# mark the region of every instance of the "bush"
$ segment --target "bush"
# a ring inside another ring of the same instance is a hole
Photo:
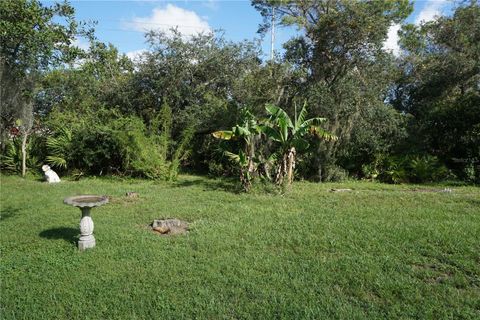
[[[17,173],[21,173],[22,169],[22,161],[21,146],[22,144],[21,137],[16,137],[6,141],[5,150],[0,156],[0,168],[2,172]],[[42,137],[36,134],[31,134],[27,142],[26,151],[27,149],[26,167],[35,173],[39,173],[42,165],[43,156],[44,150],[43,146],[44,142]]]
[[[121,172],[127,175],[150,178],[166,178],[168,173],[168,166],[162,148],[155,135],[151,135],[147,136],[145,126],[141,119],[136,117],[129,117],[127,118],[121,118],[113,123],[113,128],[112,132],[114,144],[117,145],[121,164]]]
[[[68,127],[65,126],[64,115],[58,114],[49,121],[51,134],[47,141],[48,152],[47,161],[58,170],[63,170],[69,173],[78,172],[97,175],[112,174],[155,179],[176,180],[180,165],[190,154],[190,143],[194,134],[194,130],[192,126],[186,128],[181,135],[180,139],[176,144],[171,137],[171,112],[168,105],[163,105],[162,110],[147,127],[142,119],[136,116],[123,116],[114,110],[103,109],[82,115],[84,116],[74,123],[67,123]]]
[[[403,183],[408,182],[419,183],[439,181],[446,178],[448,176],[449,172],[445,165],[441,163],[437,157],[429,155],[409,155],[405,156],[388,156],[383,159],[379,159],[375,162],[367,166],[364,166],[364,173],[366,177],[374,178],[374,174],[378,174],[378,179],[383,182],[392,183]]]
[[[73,139],[72,132],[69,128],[60,128],[56,134],[49,136],[46,140],[46,145],[48,153],[46,160],[49,164],[57,170],[67,170],[67,163],[72,162],[73,158],[73,154],[75,147],[73,143]]]
[[[469,163],[466,165],[461,173],[463,180],[467,181],[467,182],[479,184],[480,182],[480,164],[478,161],[477,164],[473,163]]]
[[[448,174],[448,170],[445,165],[442,164],[437,157],[429,155],[425,155],[421,156],[416,156],[410,159],[408,163],[409,169],[409,182],[421,182],[419,183],[438,181],[444,179]]]
[[[177,178],[181,162],[185,160],[190,156],[191,151],[188,147],[193,138],[195,131],[193,125],[185,129],[182,133],[181,139],[177,145],[175,146],[175,150],[172,150],[172,156],[168,172],[168,177],[167,177],[169,181],[175,181]]]
[[[93,174],[117,174],[156,179],[167,176],[168,167],[160,145],[155,135],[147,135],[146,128],[142,120],[137,117],[118,117],[112,121],[104,123],[92,122],[90,126],[73,126],[69,128],[52,128],[54,134],[47,139],[48,156],[47,161],[58,169],[71,172],[78,171]]]
[[[324,169],[326,173],[324,177],[325,181],[332,182],[339,182],[347,180],[349,176],[347,171],[341,167],[336,165],[328,165],[324,167]]]

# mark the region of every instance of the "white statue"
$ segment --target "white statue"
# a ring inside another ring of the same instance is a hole
[[[47,182],[50,183],[57,183],[61,181],[57,173],[51,169],[49,165],[43,165],[42,168],[43,172],[44,170],[44,175]]]

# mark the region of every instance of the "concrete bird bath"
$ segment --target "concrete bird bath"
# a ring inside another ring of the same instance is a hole
[[[83,250],[95,247],[95,238],[93,235],[94,226],[93,221],[90,215],[91,208],[100,206],[108,203],[108,199],[106,196],[90,195],[82,195],[78,196],[74,196],[70,197],[64,199],[64,203],[76,207],[80,208],[82,215],[80,222],[80,237],[78,242],[78,246],[79,250]]]

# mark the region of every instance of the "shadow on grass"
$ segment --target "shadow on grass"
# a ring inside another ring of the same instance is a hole
[[[3,221],[16,215],[21,209],[10,206],[2,206],[0,210],[0,221]]]
[[[70,243],[71,243],[75,244],[78,239],[79,230],[77,229],[65,227],[61,227],[59,228],[54,228],[45,230],[39,233],[39,236],[43,238],[50,239],[62,239]]]
[[[196,179],[190,180],[180,181],[174,184],[175,187],[186,187],[199,186],[205,190],[214,191],[222,190],[228,192],[235,193],[239,193],[243,191],[237,180],[231,179],[209,179],[205,178],[203,179]]]

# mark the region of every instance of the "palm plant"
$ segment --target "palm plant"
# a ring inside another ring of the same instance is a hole
[[[297,115],[296,104],[295,107],[295,112],[293,121],[283,109],[277,106],[267,103],[266,110],[270,116],[267,122],[261,126],[261,131],[270,139],[276,142],[280,145],[279,156],[280,161],[277,166],[275,182],[280,185],[286,182],[289,186],[293,182],[296,157],[297,152],[305,151],[309,147],[309,143],[305,136],[314,136],[320,139],[335,140],[337,137],[321,128],[320,124],[326,121],[326,119],[318,117],[306,119],[307,113],[306,103],[305,102],[301,110]]]
[[[229,159],[240,167],[240,180],[245,191],[248,191],[251,187],[252,181],[256,170],[255,157],[255,141],[261,132],[260,127],[254,115],[247,110],[242,111],[242,123],[235,126],[230,130],[222,130],[211,133],[216,138],[226,140],[235,140],[240,139],[243,143],[243,149],[239,150],[238,154],[226,151],[224,153]]]
[[[62,169],[67,169],[67,164],[70,159],[73,146],[73,135],[71,130],[66,128],[61,128],[58,132],[56,136],[52,136],[48,137],[46,142],[47,148],[49,154],[46,158],[47,162],[51,165],[57,168]]]

